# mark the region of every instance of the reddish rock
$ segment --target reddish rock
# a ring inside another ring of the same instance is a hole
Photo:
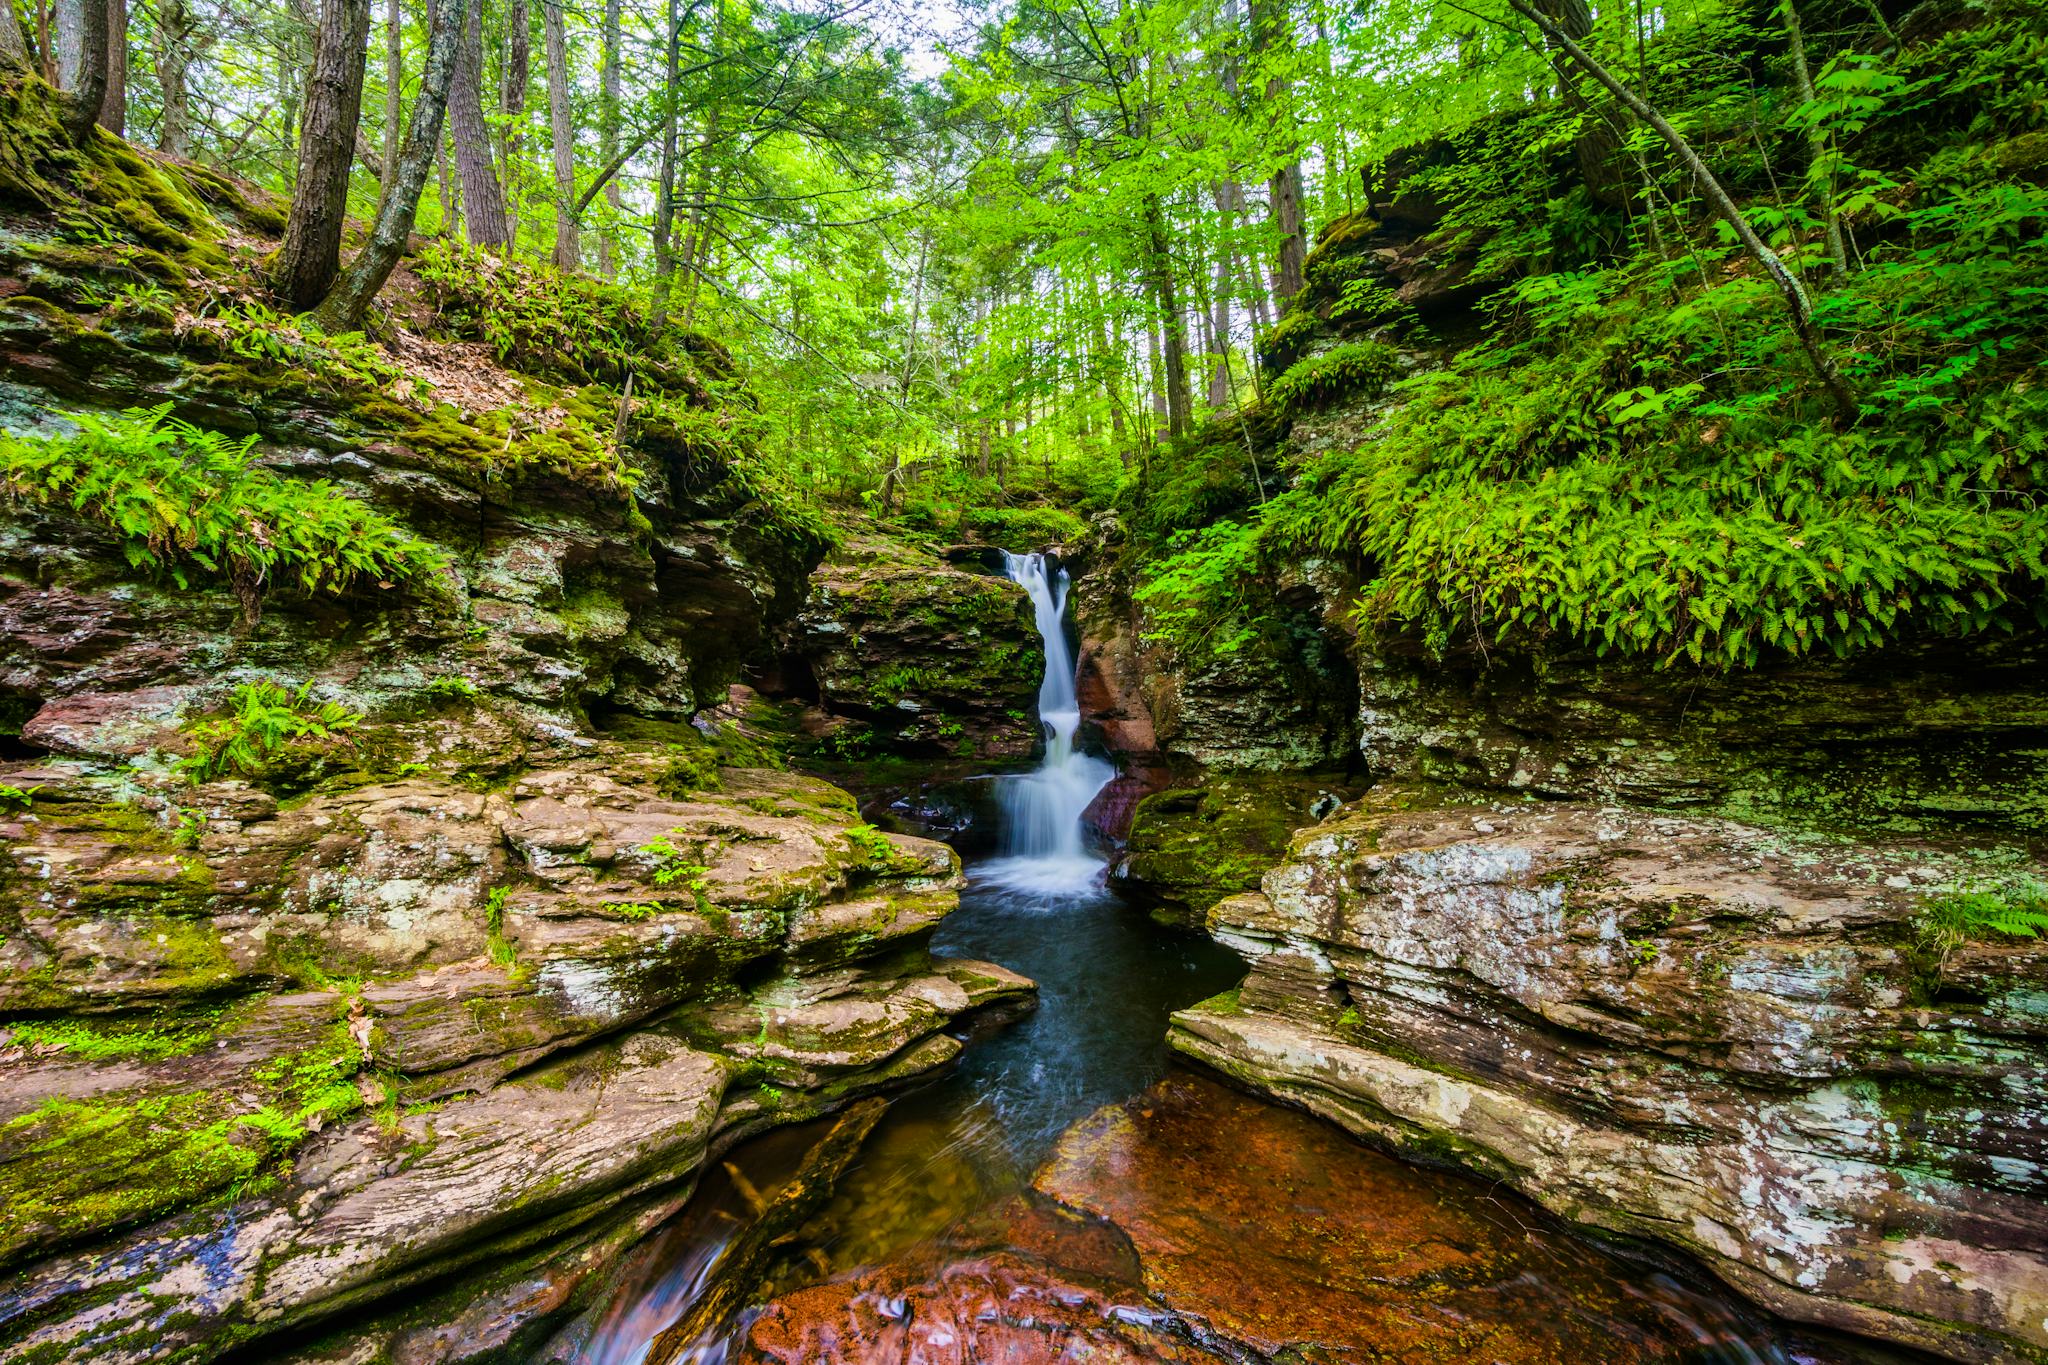
[[[1759,1346],[1767,1333],[1668,1281],[1627,1267],[1549,1227],[1534,1210],[1472,1181],[1426,1174],[1362,1147],[1337,1129],[1294,1111],[1263,1104],[1194,1073],[1178,1073],[1132,1102],[1107,1108],[1071,1129],[1034,1184],[980,1246],[910,1257],[775,1299],[747,1328],[740,1359],[750,1362],[987,1362],[1295,1360],[1309,1362],[1622,1362],[1686,1360],[1717,1339]]]

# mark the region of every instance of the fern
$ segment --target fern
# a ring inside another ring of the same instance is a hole
[[[355,728],[363,717],[334,702],[316,702],[311,696],[311,681],[294,690],[268,680],[238,685],[225,715],[190,722],[186,729],[196,752],[181,761],[180,767],[195,784],[230,775],[258,778],[274,760],[294,745],[333,738]]]
[[[302,482],[282,477],[255,462],[254,437],[233,439],[170,418],[168,404],[107,419],[88,413],[73,415],[74,435],[26,437],[0,432],[0,491],[18,501],[68,509],[116,532],[131,567],[168,576],[182,588],[198,577],[224,578],[234,588],[251,623],[259,615],[262,592],[281,576],[305,593],[338,593],[361,581],[394,582],[420,578],[446,565],[445,555],[324,481]]]
[[[1993,888],[1955,888],[1930,897],[1921,906],[1917,923],[1918,935],[1934,951],[1938,965],[1965,942],[1992,934],[2017,938],[2048,937],[2048,882],[2027,876]]]

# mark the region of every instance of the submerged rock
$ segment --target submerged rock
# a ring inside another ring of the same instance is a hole
[[[1682,1361],[1721,1341],[1739,1353],[1776,1335],[1661,1276],[1623,1266],[1549,1226],[1539,1213],[1472,1181],[1422,1173],[1361,1147],[1331,1125],[1247,1098],[1193,1073],[1177,1073],[1134,1100],[1108,1107],[1070,1130],[1026,1197],[1011,1204],[987,1244],[962,1246],[936,1259],[914,1257],[776,1298],[746,1329],[743,1360],[791,1365],[813,1361],[1045,1362],[1078,1360],[1207,1362]],[[1797,1346],[1806,1361],[1843,1358]]]
[[[1963,943],[1943,958],[1915,929],[1928,894],[1982,872],[1985,853],[1897,844],[1881,849],[1733,824],[1584,806],[1450,801],[1419,790],[1382,788],[1328,823],[1302,833],[1259,891],[1225,899],[1209,912],[1210,932],[1255,963],[1242,989],[1175,1016],[1173,1045],[1265,1093],[1302,1105],[1380,1144],[1497,1178],[1584,1225],[1681,1249],[1777,1313],[1974,1361],[2019,1361],[2048,1353],[2048,1156],[2039,1120],[2048,1099],[2048,947],[2027,938]]]

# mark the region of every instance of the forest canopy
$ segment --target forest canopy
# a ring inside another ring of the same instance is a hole
[[[59,89],[66,134],[88,150],[112,134],[288,203],[252,271],[278,317],[374,348],[386,336],[394,270],[430,290],[446,328],[587,393],[592,413],[665,400],[664,355],[692,355],[689,384],[741,393],[711,434],[761,481],[810,506],[859,509],[931,537],[1070,539],[1108,512],[1157,634],[1181,650],[1231,652],[1270,630],[1276,582],[1307,558],[1345,566],[1360,628],[1416,632],[1431,644],[1559,640],[1720,668],[1925,634],[2038,625],[2048,576],[2048,398],[2048,23],[2039,5],[1997,0],[1714,0],[1593,7],[1576,0],[1021,0],[941,10],[846,0],[8,0],[0,37],[13,77]]]

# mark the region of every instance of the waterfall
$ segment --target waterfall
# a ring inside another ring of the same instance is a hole
[[[1044,645],[1045,671],[1039,694],[1040,719],[1045,732],[1046,752],[1037,771],[1004,779],[1001,794],[1004,817],[1004,857],[984,866],[983,878],[1015,890],[1052,894],[1084,892],[1094,886],[1105,864],[1085,849],[1081,814],[1115,774],[1106,761],[1078,751],[1074,743],[1080,720],[1075,664],[1063,624],[1070,579],[1064,568],[1049,567],[1044,555],[1004,553],[1006,575],[1026,589],[1034,606],[1036,623]]]

